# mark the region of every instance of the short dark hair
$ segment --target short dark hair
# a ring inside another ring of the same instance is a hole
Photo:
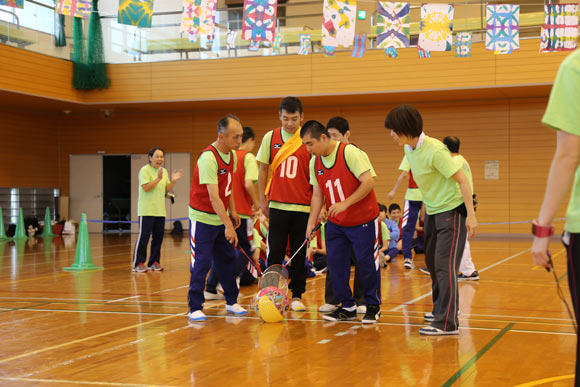
[[[294,97],[285,97],[280,104],[279,111],[281,114],[284,109],[287,113],[295,113],[297,112],[301,114],[303,113],[303,109],[301,101],[298,98]]]
[[[381,212],[387,212],[387,208],[384,204],[380,204],[380,202],[378,205],[380,213]]]
[[[152,148],[151,148],[148,154],[149,157],[153,157],[154,153],[158,150],[160,150],[163,154],[164,156],[165,152],[162,148],[158,147],[154,147]]]
[[[308,134],[312,139],[320,140],[322,134],[323,134],[330,138],[328,131],[325,126],[321,123],[317,121],[313,120],[309,120],[302,126],[300,134],[301,138]]]
[[[251,127],[244,126],[243,129],[242,139],[242,143],[245,143],[247,140],[256,138],[253,130]]]
[[[450,152],[455,153],[459,153],[460,144],[460,140],[458,137],[452,136],[448,136],[444,138],[443,143],[446,145]]]
[[[395,203],[391,203],[393,204],[390,204],[388,208],[388,212],[390,213],[395,210],[399,210],[400,211],[401,209],[399,205]]]
[[[332,128],[337,130],[344,136],[349,129],[349,123],[344,117],[338,116],[335,117],[331,118],[326,125],[327,129],[331,129]]]
[[[232,114],[228,114],[220,119],[218,123],[217,129],[217,133],[220,134],[227,128],[231,120],[236,121],[241,124],[241,122],[238,117]]]
[[[423,122],[420,114],[412,105],[401,105],[389,111],[385,120],[385,128],[393,130],[398,135],[402,134],[414,138],[418,137],[421,135],[423,128]]]

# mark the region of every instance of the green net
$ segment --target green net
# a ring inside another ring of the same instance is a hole
[[[90,17],[87,38],[87,48],[85,51],[85,46],[82,21],[82,18],[74,18],[73,32],[74,38],[74,46],[73,59],[74,65],[73,84],[76,89],[87,90],[108,88],[110,85],[110,81],[107,76],[104,54],[102,29],[98,7],[98,0],[93,0],[93,10]]]
[[[55,12],[55,46],[58,47],[65,47],[66,45],[65,26],[65,19],[64,15],[61,15]]]

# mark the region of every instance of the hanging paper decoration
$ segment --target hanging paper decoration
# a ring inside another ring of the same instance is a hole
[[[325,57],[330,57],[335,56],[335,51],[336,47],[330,46],[323,46],[323,53]]]
[[[356,13],[357,5],[356,0],[325,0],[323,8],[322,35],[322,46],[336,47],[340,46],[349,47],[352,45],[355,34]]]
[[[513,50],[519,50],[519,21],[520,5],[513,5],[506,4],[502,5],[488,5],[486,18],[487,22],[486,31],[486,49],[493,51],[497,54],[511,54]]]
[[[378,1],[377,12],[377,48],[404,48],[410,46],[410,3],[396,3],[384,2]]]
[[[280,48],[282,35],[278,32],[275,37],[274,39],[273,46],[273,53],[276,54],[280,54]]]
[[[455,41],[455,57],[471,57],[472,38],[472,34],[469,32],[461,32],[456,34]]]
[[[392,47],[389,47],[385,49],[385,53],[387,56],[387,57],[395,59],[398,57],[398,51],[396,48]]]
[[[69,16],[84,18],[88,18],[90,16],[92,9],[92,0],[58,0],[56,7],[56,13]]]
[[[215,19],[217,4],[217,0],[184,0],[181,27],[181,32],[188,33],[190,41],[192,40],[197,41],[197,36],[210,36],[215,34]]]
[[[0,0],[0,6],[6,6],[10,7],[23,9],[24,7],[24,0]]]
[[[228,30],[226,40],[226,47],[228,50],[231,49],[236,49],[236,44],[237,30]]]
[[[541,33],[541,45],[540,52],[567,51],[575,50],[577,48],[578,26],[578,4],[551,4],[549,5],[544,5],[545,17],[545,23],[542,28]]]
[[[251,41],[248,48],[248,51],[256,52],[259,51],[260,47],[260,41]]]
[[[120,24],[131,25],[144,28],[150,28],[152,23],[153,5],[153,0],[119,0],[118,17],[118,23]]]
[[[426,50],[422,48],[418,45],[417,48],[419,58],[423,59],[426,58],[430,58],[431,56],[430,51]]]
[[[301,34],[299,35],[300,43],[300,47],[298,53],[300,55],[308,55],[311,47],[311,38],[309,34]]]
[[[244,0],[244,11],[242,27],[242,36],[244,40],[257,41],[266,41],[273,42],[276,25],[277,0]]]
[[[353,49],[351,55],[352,57],[356,57],[361,58],[363,57],[366,50],[366,34],[358,34],[355,36]]]
[[[431,51],[452,51],[452,33],[454,13],[454,6],[449,4],[423,4],[421,7],[420,33],[418,43],[423,49]]]

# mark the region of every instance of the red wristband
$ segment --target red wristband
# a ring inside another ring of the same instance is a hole
[[[542,226],[538,224],[537,220],[533,220],[532,223],[532,234],[537,237],[542,238],[547,237],[551,237],[554,233],[554,227],[552,226]]]

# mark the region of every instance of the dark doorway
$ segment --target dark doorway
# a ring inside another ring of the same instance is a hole
[[[107,221],[129,221],[131,218],[131,160],[129,155],[123,155],[119,156],[103,156],[103,219]],[[130,232],[131,227],[130,223],[105,223],[103,228],[104,232]]]

